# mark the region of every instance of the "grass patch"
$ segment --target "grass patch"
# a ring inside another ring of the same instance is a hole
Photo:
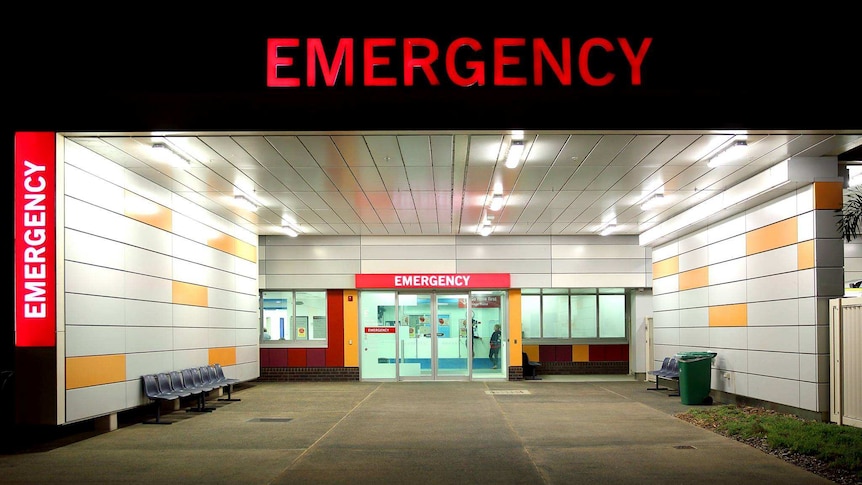
[[[845,470],[862,479],[862,428],[805,420],[791,414],[783,414],[770,410],[754,407],[731,405],[717,405],[706,408],[692,409],[678,416],[681,418],[730,437],[743,441],[754,439],[763,439],[770,448],[784,450],[816,458],[831,468]]]

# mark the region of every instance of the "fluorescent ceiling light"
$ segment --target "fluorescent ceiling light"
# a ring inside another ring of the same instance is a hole
[[[517,167],[524,150],[524,140],[512,140],[509,147],[506,157],[505,166],[508,168],[513,168]]]
[[[849,165],[847,166],[848,174],[848,186],[853,187],[862,184],[862,165],[857,165],[853,166]]]
[[[490,218],[486,215],[483,219],[483,221],[478,228],[477,231],[481,236],[486,236],[490,235],[493,231]]]
[[[254,211],[258,209],[258,205],[252,201],[252,200],[241,194],[237,194],[235,197],[235,202],[237,205],[250,211]]]
[[[653,209],[663,204],[664,200],[663,194],[659,193],[655,193],[649,198],[641,205],[641,209],[645,211]]]
[[[743,140],[737,140],[730,145],[724,148],[711,157],[707,164],[709,168],[714,168],[725,164],[740,158],[747,146],[747,142]]]
[[[499,211],[503,206],[503,202],[504,202],[502,194],[497,193],[493,194],[489,208],[492,211]]]
[[[186,169],[191,166],[191,161],[184,156],[175,151],[171,146],[164,143],[156,143],[151,146],[155,151],[159,152],[160,157],[170,162],[174,167]]]

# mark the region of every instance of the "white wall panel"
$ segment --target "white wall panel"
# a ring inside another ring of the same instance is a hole
[[[653,318],[653,328],[664,327],[671,327],[678,328],[680,323],[680,317],[681,311],[679,310],[655,311],[654,307]]]
[[[260,351],[259,345],[255,344],[256,345],[242,345],[236,347],[236,363],[247,363],[252,362],[257,363],[259,359]]]
[[[750,374],[748,378],[749,380],[749,391],[748,395],[756,399],[764,400],[776,403],[790,406],[799,407],[800,403],[799,397],[800,389],[800,382],[796,380],[792,380],[760,375]]]
[[[799,322],[799,308],[796,300],[787,300],[783,301],[750,302],[747,306],[748,327],[765,326],[778,326],[797,325]]]
[[[821,384],[810,382],[799,382],[799,406],[805,409],[809,409],[817,411],[829,411],[829,398],[830,390],[828,384]]]
[[[705,247],[709,243],[707,230],[701,230],[681,238],[678,243],[678,250],[680,255],[684,254],[690,251]]]
[[[175,349],[173,352],[173,362],[172,369],[179,370],[208,364],[209,356],[208,349],[204,348],[183,349]]]
[[[680,293],[667,293],[669,294],[654,295],[653,302],[653,307],[656,312],[667,310],[672,310],[676,311],[680,308],[679,299]]]
[[[229,375],[233,378],[244,380],[249,380],[254,379],[260,376],[260,369],[259,362],[255,362],[253,363],[241,364],[234,366],[231,374]]]
[[[708,307],[699,307],[697,308],[681,309],[679,312],[679,327],[709,327],[709,311]]]
[[[791,218],[798,214],[797,209],[796,194],[789,194],[747,212],[746,217],[746,230],[751,231]]]
[[[566,273],[636,273],[642,276],[648,271],[652,271],[651,266],[647,267],[645,259],[630,259],[620,258],[618,259],[555,259],[552,264],[553,268],[553,273],[559,274]],[[547,261],[547,267],[551,265],[551,261]],[[498,269],[502,265],[497,265]]]
[[[455,273],[457,266],[455,261],[437,260],[373,260],[363,259],[361,263],[361,273],[411,273],[415,274],[428,273]]]
[[[124,321],[126,325],[133,326],[171,326],[172,322],[172,305],[169,303],[137,300],[125,300],[124,309]]]
[[[258,272],[258,266],[256,261],[250,261],[237,257],[233,257],[233,267],[232,271],[230,267],[225,268],[228,270],[240,276],[251,279],[256,283]]]
[[[232,347],[237,344],[237,329],[226,329],[212,328],[208,330],[208,347],[213,348]]]
[[[95,416],[105,415],[128,407],[126,400],[126,384],[122,382],[69,390],[66,393],[66,421],[71,422]]]
[[[466,245],[456,247],[455,258],[460,259],[551,259],[551,245]],[[580,257],[576,251],[567,257]],[[585,245],[580,248],[584,248],[593,247]]]
[[[818,312],[818,298],[808,297],[810,298],[798,298],[798,309],[799,319],[798,321],[800,325],[813,325],[817,323],[819,317]],[[828,308],[824,316],[825,320],[820,320],[828,322]]]
[[[66,346],[66,357],[74,357],[96,355],[121,354],[126,352],[125,336],[126,332],[125,327],[115,326],[91,326],[67,325],[65,334]]]
[[[125,262],[122,268],[127,271],[156,277],[169,279],[172,278],[172,259],[167,255],[158,253],[148,250],[131,246],[125,246],[125,250],[124,254]]]
[[[75,294],[67,294],[65,297],[65,321],[66,325],[116,325],[124,323],[124,300],[117,298],[111,298],[91,295]]]
[[[266,285],[261,288],[274,290],[283,289],[336,289],[355,288],[355,274],[346,274],[342,275],[268,275],[266,279]],[[381,271],[369,271],[372,272],[383,272]]]
[[[748,345],[749,350],[767,351],[776,352],[797,352],[799,345],[797,327],[788,325],[781,327],[777,326],[765,327],[749,327],[748,334],[749,338]]]
[[[172,349],[175,344],[173,337],[172,329],[168,327],[126,327],[125,335],[126,339],[125,345],[126,353],[149,352],[155,352],[166,351]]]
[[[679,272],[683,272],[709,265],[708,254],[708,247],[703,247],[679,255]]]
[[[171,254],[172,249],[171,244],[171,234],[161,229],[142,223],[138,221],[123,217],[118,223],[113,232],[109,237],[119,240],[129,245],[137,246],[148,250],[162,254]]]
[[[677,273],[669,276],[653,279],[652,287],[653,295],[659,295],[679,291],[679,278]]]
[[[748,337],[747,339],[748,331],[747,327],[709,327],[710,331],[710,337],[709,346],[716,349],[747,349]]]
[[[734,259],[744,258],[746,255],[746,240],[744,235],[737,235],[712,244],[708,248],[708,256],[710,265]]]
[[[155,301],[172,302],[172,280],[125,272],[124,274],[124,297]]]
[[[172,318],[173,326],[178,327],[197,327],[201,328],[214,327],[226,327],[233,328],[235,325],[235,315],[232,311],[215,308],[201,307],[189,305],[172,305]]]
[[[257,297],[260,288],[257,275],[250,275],[246,276],[242,275],[236,275],[234,283],[234,291],[237,292],[237,298],[250,295]]]
[[[72,180],[65,184],[66,194],[66,199],[73,198],[92,206],[118,213],[123,213],[125,191],[120,187],[104,180],[76,170],[72,169],[64,173],[65,178],[71,177]]]
[[[172,255],[176,258],[204,266],[231,270],[235,256],[198,242],[174,235],[172,238]]]
[[[65,209],[64,216],[65,227],[76,231],[101,237],[115,236],[109,239],[121,241],[123,239],[115,233],[124,227],[127,219],[123,216],[83,201],[68,197],[64,198]]]
[[[346,272],[353,273],[360,273],[360,260],[355,260],[274,260],[270,261],[266,261],[263,269],[266,274],[342,274]]]
[[[671,327],[653,327],[653,339],[654,345],[677,346],[680,344],[680,329]]]
[[[806,212],[797,216],[797,241],[807,241],[812,239],[815,237],[814,214],[813,212]]]
[[[64,268],[65,276],[65,288],[66,292],[99,295],[111,297],[123,297],[125,293],[125,277],[123,272],[115,270],[71,262],[65,262]]]
[[[370,246],[362,245],[362,259],[409,259],[422,254],[422,259],[433,260],[451,260],[456,258],[454,246],[432,245],[378,245]]]
[[[748,357],[749,373],[751,374],[797,380],[799,379],[799,354],[795,353],[781,352],[769,352],[753,350],[749,350]]]
[[[552,287],[559,288],[580,288],[603,287],[645,287],[645,281],[642,274],[554,274],[552,277]]]
[[[521,273],[551,274],[553,265],[560,263],[549,260],[458,260],[456,263],[458,273],[498,273],[502,272],[513,273]],[[565,272],[567,271],[557,269],[557,272]],[[500,270],[505,268],[505,272]]]
[[[259,346],[260,332],[257,325],[250,328],[245,327],[236,329],[236,346]],[[329,344],[333,346],[333,343]]]
[[[206,328],[175,327],[171,329],[174,343],[174,349],[206,349],[208,345],[207,330]]]
[[[709,343],[709,329],[705,327],[700,328],[679,328],[679,344],[682,346],[703,347],[707,347]]]
[[[652,260],[655,262],[661,261],[670,258],[679,254],[679,246],[677,242],[674,242],[652,249]],[[862,255],[862,250],[860,250],[860,255]]]
[[[204,286],[219,288],[232,291],[235,290],[235,274],[191,262],[180,260],[174,260],[174,280]]]
[[[713,365],[717,368],[740,374],[748,372],[747,355],[747,349],[740,349],[718,348],[713,347],[713,351],[717,354],[713,361]]]
[[[154,352],[132,353],[126,355],[126,380],[139,380],[141,375],[162,372],[168,372],[172,370],[180,370],[173,367],[172,351],[163,351],[159,352]],[[137,385],[142,385],[139,381]]]
[[[814,269],[809,269],[805,270],[797,271],[798,284],[797,291],[797,296],[802,297],[809,297],[816,296],[816,273]],[[843,289],[843,282],[842,287]]]
[[[235,292],[222,290],[215,288],[210,288],[207,290],[208,300],[208,307],[215,309],[232,309],[236,308],[237,302],[236,304],[238,294]]]
[[[259,298],[258,294],[239,294],[236,301],[237,305],[236,310],[243,312],[254,312],[256,315],[259,310]]]
[[[710,244],[714,244],[740,235],[744,235],[746,231],[745,220],[744,215],[737,215],[719,222],[710,226],[707,230],[707,234]]]
[[[808,185],[796,190],[796,198],[797,212],[800,213],[808,212],[814,210],[814,192],[813,185]]]
[[[733,282],[738,282],[746,279],[746,261],[743,257],[713,264],[709,267],[708,274],[708,283],[711,285],[716,285]]]
[[[65,233],[65,260],[106,267],[114,269],[124,269],[125,261],[124,247],[121,243],[73,230],[67,229]]]
[[[747,293],[750,301],[786,300],[798,297],[798,277],[796,272],[783,274],[747,280]]]
[[[797,246],[795,244],[760,253],[751,255],[746,258],[748,277],[754,278],[796,271],[798,267],[797,256]]]
[[[703,288],[698,288],[682,291],[679,292],[679,303],[678,308],[683,309],[689,308],[704,307],[709,305],[709,290],[708,286]]]
[[[257,331],[259,328],[259,320],[260,318],[258,310],[253,312],[238,312],[236,315],[236,320],[235,329],[253,329]]]

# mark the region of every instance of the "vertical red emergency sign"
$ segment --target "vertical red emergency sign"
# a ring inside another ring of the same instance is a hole
[[[51,347],[56,345],[56,189],[56,138],[53,132],[17,132],[15,136],[14,204],[15,230],[15,301],[16,309],[15,332],[15,345],[21,347]]]

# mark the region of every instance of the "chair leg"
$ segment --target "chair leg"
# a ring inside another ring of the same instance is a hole
[[[160,416],[161,403],[158,401],[155,402],[156,407],[156,411],[157,411],[155,420],[147,420],[143,421],[143,424],[158,424],[169,425],[173,422],[165,421],[161,421]]]
[[[236,399],[232,398],[231,399],[231,395],[232,385],[228,385],[227,388],[228,397],[226,398],[218,398],[218,401],[241,401],[241,399],[237,398]]]

